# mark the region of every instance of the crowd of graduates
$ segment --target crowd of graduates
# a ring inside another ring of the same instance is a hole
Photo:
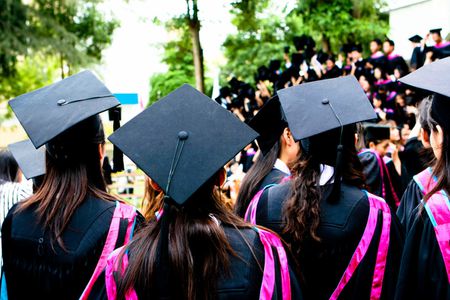
[[[91,71],[84,71],[48,86],[19,96],[9,101],[10,107],[28,135],[29,140],[13,144],[0,152],[0,200],[2,204],[2,264],[1,295],[2,299],[232,299],[450,299],[450,79],[450,58],[445,58],[445,42],[436,40],[439,30],[431,30],[436,45],[430,48],[425,42],[414,49],[416,60],[409,67],[403,58],[393,54],[394,42],[371,41],[371,57],[363,59],[359,45],[346,46],[340,59],[315,51],[314,41],[306,35],[293,39],[297,52],[289,56],[286,49],[284,67],[278,60],[258,69],[256,91],[249,85],[233,78],[215,101],[187,84],[181,86],[143,111],[120,128],[117,119],[119,101]],[[146,174],[146,191],[140,211],[108,192],[104,169],[106,139],[100,114],[108,110],[115,121],[115,132],[107,138],[114,146],[113,171],[120,169],[122,152]],[[33,190],[21,190],[21,171],[27,179],[33,179]]]
[[[384,151],[380,151],[381,155],[394,160],[397,171],[393,175],[400,199],[409,180],[424,166],[423,162],[429,159],[426,153],[421,153],[419,162],[414,155],[421,146],[417,139],[419,125],[415,127],[419,114],[418,107],[424,96],[423,91],[403,85],[398,79],[421,67],[439,59],[450,56],[450,42],[443,39],[440,27],[429,31],[425,38],[415,35],[409,38],[411,45],[411,57],[405,58],[395,53],[395,42],[387,38],[383,40],[378,38],[371,41],[369,45],[363,45],[371,52],[367,58],[363,57],[363,46],[359,44],[344,44],[337,55],[318,50],[315,42],[309,35],[297,36],[293,38],[294,53],[289,53],[292,47],[286,46],[284,50],[284,60],[271,60],[267,66],[260,66],[255,76],[256,87],[234,77],[220,90],[220,94],[215,100],[233,113],[241,120],[248,123],[272,96],[276,95],[278,90],[308,82],[351,75],[356,77],[376,112],[377,118],[371,122],[391,127],[390,142]],[[257,157],[257,145],[253,144],[245,149],[233,163],[234,167],[230,174],[234,174],[230,179],[230,196],[235,199],[241,180]]]

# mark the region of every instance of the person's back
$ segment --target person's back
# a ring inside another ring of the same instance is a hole
[[[16,205],[9,213],[2,227],[2,241],[4,270],[2,281],[2,293],[7,293],[9,299],[25,299],[37,296],[52,299],[85,299],[89,296],[92,286],[106,266],[106,259],[111,252],[129,241],[137,218],[137,213],[133,207],[121,203],[107,193],[101,166],[105,151],[104,145],[105,139],[102,122],[98,113],[118,105],[118,101],[91,72],[85,71],[49,86],[13,99],[10,104],[17,117],[22,123],[36,149],[45,144],[46,172],[42,184],[33,195]],[[79,98],[71,102],[66,99]],[[80,91],[79,86],[86,87]]]
[[[14,213],[17,206],[13,207],[3,225],[2,232],[3,242],[6,246],[4,252],[4,270],[7,275],[7,281],[8,295],[10,299],[29,299],[37,294],[47,299],[78,299],[82,293],[86,285],[93,273],[102,252],[108,233],[115,206],[114,202],[88,197],[74,213],[67,227],[61,237],[65,250],[58,244],[52,243],[52,236],[42,227],[36,214],[36,204],[18,213]],[[26,281],[27,288],[23,288]]]

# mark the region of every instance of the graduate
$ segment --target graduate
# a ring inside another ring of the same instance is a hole
[[[417,34],[409,38],[409,40],[413,46],[413,50],[410,61],[411,70],[413,71],[416,70],[422,66],[423,66],[425,60],[424,51],[423,53],[424,48],[422,44],[421,43],[423,39],[421,36]]]
[[[414,210],[406,227],[407,233],[396,295],[396,299],[450,299],[450,228],[450,208],[449,204],[450,180],[449,174],[450,168],[450,150],[449,146],[450,134],[450,87],[449,83],[450,58],[446,58],[425,66],[401,79],[402,82],[414,87],[429,91],[431,95],[431,107],[429,111],[428,120],[430,128],[430,143],[437,162],[433,165],[432,174],[425,182],[426,193],[420,205]],[[409,201],[406,197],[403,201]]]
[[[257,133],[209,98],[188,85],[183,85],[145,110],[112,135],[109,139],[117,146],[150,177],[155,187],[164,193],[164,208],[134,238],[128,246],[114,252],[110,258],[105,273],[105,292],[96,299],[282,299],[302,299],[295,276],[287,264],[287,255],[278,236],[264,229],[252,227],[236,216],[225,207],[218,192],[225,179],[223,165],[257,137]]]
[[[441,59],[450,56],[450,42],[443,39],[441,35],[442,28],[438,28],[434,29],[430,29],[429,34],[431,34],[432,39],[435,43],[433,47],[433,56],[436,60],[436,58]]]
[[[249,124],[259,135],[257,141],[260,148],[260,154],[251,169],[247,172],[241,185],[235,207],[236,213],[240,216],[251,222],[250,216],[257,210],[258,200],[262,190],[279,183],[287,178],[291,175],[290,168],[297,158],[300,148],[298,143],[294,140],[290,131],[277,95],[269,101],[250,122]]]
[[[381,125],[367,123],[363,125],[364,133],[365,148],[358,153],[358,156],[363,166],[364,173],[368,190],[372,193],[385,199],[393,211],[395,212],[400,202],[400,199],[394,183],[401,184],[398,173],[396,171],[392,160],[384,156],[386,155],[390,144],[390,127]]]
[[[387,63],[387,59],[383,52],[381,51],[383,45],[381,40],[377,38],[370,42],[370,47],[369,47],[371,54],[370,56],[367,60],[368,62],[371,66],[371,68],[380,67],[380,68],[384,68]]]
[[[266,226],[282,235],[291,248],[298,262],[305,285],[303,290],[305,299],[393,299],[402,247],[401,227],[384,200],[363,190],[364,176],[355,145],[355,123],[376,118],[373,110],[363,90],[353,76],[320,81],[285,89],[279,92],[280,101],[295,140],[301,141],[301,156],[293,169],[293,179],[289,182],[278,185],[265,191],[260,199],[261,207],[258,211],[256,220],[259,225]]]
[[[30,140],[25,140],[9,145],[8,147],[18,164],[23,174],[27,180],[32,180],[33,184],[33,192],[36,192],[39,187],[42,184],[45,172],[45,146],[43,146],[38,149],[36,149]]]
[[[31,299],[37,297],[45,299],[87,299],[93,286],[106,266],[106,259],[114,249],[124,244],[129,240],[139,218],[135,208],[122,203],[107,193],[101,166],[105,151],[105,139],[102,122],[98,114],[119,105],[119,102],[95,75],[89,71],[84,71],[53,84],[17,97],[9,102],[12,109],[27,133],[36,150],[45,144],[46,171],[42,184],[35,194],[11,208],[2,226],[3,269],[2,284],[2,295],[7,295],[8,299]]]
[[[407,74],[409,69],[403,57],[395,53],[394,54],[395,49],[395,45],[394,41],[390,39],[386,39],[383,44],[383,50],[387,59],[386,68],[387,73],[390,75],[394,74],[394,70],[398,67],[402,74]]]

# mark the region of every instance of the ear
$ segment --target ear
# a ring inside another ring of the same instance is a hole
[[[227,177],[227,173],[225,169],[226,168],[221,168],[223,169],[219,170],[218,178],[218,182],[217,186],[220,187],[221,187],[225,184]]]
[[[105,144],[99,144],[98,146],[99,156],[101,162],[102,164],[105,156]]]
[[[430,143],[430,138],[428,132],[422,128],[420,130],[420,135],[422,139],[423,142]]]
[[[439,125],[436,126],[438,133],[438,139],[437,141],[439,145],[443,145],[444,139],[444,133],[442,127]]]
[[[153,189],[158,192],[162,192],[162,190],[157,183],[153,181],[150,177],[148,177],[148,181],[150,185],[152,188]]]
[[[284,142],[287,146],[291,146],[293,142],[294,143],[295,143],[294,139],[290,130],[287,126],[283,131],[282,136],[282,140],[283,138]]]
[[[369,148],[371,149],[375,149],[376,147],[375,143],[372,141],[373,142],[369,142]]]

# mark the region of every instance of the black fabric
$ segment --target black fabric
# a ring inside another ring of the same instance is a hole
[[[27,179],[31,179],[45,174],[45,147],[43,147],[36,149],[29,139],[12,144],[8,145],[8,148],[14,157],[18,164],[22,172]]]
[[[264,249],[258,235],[254,229],[244,229],[238,230],[228,226],[223,226],[224,230],[230,244],[236,255],[234,256],[230,254],[230,266],[229,273],[222,272],[217,284],[217,289],[218,299],[223,300],[234,299],[232,300],[247,299],[259,299],[259,295],[262,281],[262,271],[264,267]],[[300,289],[299,281],[293,269],[290,269],[292,299],[303,299]],[[273,299],[282,299],[281,280],[280,275],[277,275]],[[154,299],[153,295],[147,295],[142,291],[135,289],[139,299]],[[105,289],[98,288],[99,293],[95,299],[107,299]],[[278,265],[276,250],[274,249],[276,268],[279,272],[279,263]]]
[[[345,184],[341,184],[341,195],[340,200],[334,203],[326,201],[332,190],[332,184],[320,188],[323,196],[320,206],[320,223],[317,234],[321,238],[321,242],[314,241],[309,238],[306,239],[300,257],[298,257],[301,275],[305,282],[305,287],[302,291],[306,299],[329,299],[343,274],[360,240],[367,222],[369,205],[366,194],[357,188]],[[377,228],[367,253],[348,284],[344,289],[339,299],[370,299],[371,284],[382,223],[381,211],[378,216]],[[282,210],[289,193],[291,183],[287,182],[264,191],[259,203],[257,217],[257,224],[271,229],[279,233],[283,232]],[[389,249],[385,275],[383,283],[382,299],[393,299],[403,245],[403,233],[396,217],[392,213],[392,218]],[[290,237],[285,234],[284,239],[289,241]]]
[[[425,60],[425,56],[420,46],[414,48],[412,53],[410,63],[412,68],[417,69],[423,66]]]
[[[433,156],[432,151],[424,148],[422,142],[416,138],[410,138],[406,143],[403,151],[399,153],[402,164],[406,168],[407,172],[408,179],[411,180],[413,176],[417,174],[426,168],[432,160]]]
[[[397,196],[400,200],[403,195],[409,182],[409,177],[406,169],[405,166],[401,165],[401,174],[398,174],[398,173],[392,160],[391,160],[385,164],[388,170],[390,178],[391,178],[392,185]]]
[[[9,104],[28,135],[34,146],[37,148],[50,141],[64,132],[69,132],[68,129],[81,122],[89,118],[120,104],[114,96],[106,87],[92,72],[87,70],[66,78],[55,83],[34,91],[19,96],[9,101]],[[77,145],[78,140],[84,141],[91,138],[91,131],[80,136],[80,132],[73,132],[69,135],[65,134],[68,141],[73,139],[73,145]],[[87,128],[92,130],[95,127],[89,126]]]
[[[420,203],[424,195],[423,194],[420,188],[414,180],[411,180],[409,184],[404,193],[399,206],[397,210],[397,215],[402,226],[406,229],[411,227],[410,221],[413,213],[415,209]]]
[[[274,168],[265,176],[265,177],[260,184],[258,190],[260,190],[264,188],[266,186],[273,184],[277,184],[281,182],[281,180],[287,176],[289,175],[287,174],[286,174],[278,169]]]
[[[361,162],[363,166],[363,171],[366,178],[366,183],[368,191],[380,197],[384,198],[394,212],[397,208],[387,175],[385,174],[383,180],[381,176],[381,170],[377,158],[374,153],[368,151],[368,152],[361,153],[358,155]],[[383,184],[385,188],[385,197],[382,196]],[[382,161],[383,165],[385,163]]]
[[[421,299],[435,300],[440,299],[450,299],[450,287],[442,255],[436,239],[435,232],[427,213],[420,204],[412,213],[406,229],[407,233],[405,244],[405,249],[402,258],[396,296],[395,299],[399,300],[408,299],[408,300]]]
[[[2,228],[2,241],[4,269],[7,280],[8,293],[9,299],[31,299],[36,297],[48,299],[78,299],[88,282],[96,266],[106,240],[116,203],[88,197],[75,212],[62,236],[67,253],[55,242],[52,249],[49,233],[44,231],[42,226],[38,223],[34,205],[14,215],[17,205],[12,208],[6,218]]]

